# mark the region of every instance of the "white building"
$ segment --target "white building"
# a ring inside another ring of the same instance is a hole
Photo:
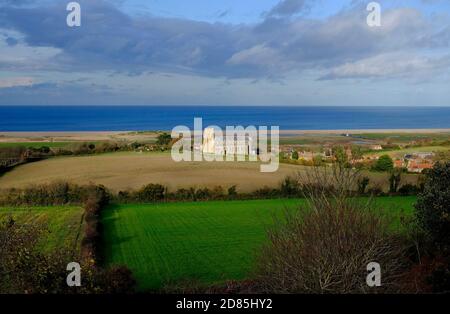
[[[231,155],[240,155],[257,156],[257,149],[256,140],[251,136],[247,134],[234,134],[230,136],[215,136],[215,128],[206,128],[203,133],[203,140],[202,149],[201,149],[204,154],[211,154],[224,156]]]

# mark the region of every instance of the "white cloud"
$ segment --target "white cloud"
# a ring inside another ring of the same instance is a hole
[[[362,78],[369,78],[380,77],[384,78],[403,77],[408,77],[415,73],[416,79],[420,76],[424,76],[448,69],[450,65],[450,57],[444,57],[434,58],[405,53],[391,53],[389,54],[383,54],[349,63],[333,68],[329,73],[322,77],[322,79]]]
[[[21,87],[31,86],[35,83],[34,82],[33,78],[29,77],[14,77],[10,78],[0,78],[0,88],[4,88]]]

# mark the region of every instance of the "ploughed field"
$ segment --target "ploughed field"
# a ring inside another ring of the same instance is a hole
[[[218,283],[228,280],[240,280],[250,277],[257,252],[266,239],[266,231],[273,223],[275,217],[282,215],[284,209],[294,209],[305,201],[300,199],[279,199],[271,200],[223,201],[147,204],[111,205],[103,211],[102,219],[104,228],[103,234],[105,258],[107,264],[127,265],[133,272],[138,282],[139,288],[143,290],[156,289],[181,283],[210,284]],[[395,225],[399,225],[400,217],[412,215],[416,197],[383,197],[375,199],[375,203],[393,217]]]
[[[43,231],[41,240],[38,245],[45,251],[50,251],[56,248],[62,248],[72,250],[79,253],[83,229],[83,214],[84,210],[78,206],[56,206],[34,207],[16,207],[6,206],[0,208],[0,222],[6,221],[10,217],[21,224],[33,223],[41,227]]]
[[[297,165],[280,164],[278,171],[271,173],[260,173],[260,162],[173,162],[170,153],[155,153],[121,152],[115,153],[74,157],[56,157],[19,166],[0,176],[0,189],[11,188],[21,188],[33,184],[46,183],[56,181],[67,181],[83,185],[90,182],[103,185],[116,192],[129,189],[138,189],[147,184],[152,183],[163,184],[173,191],[179,188],[220,186],[227,188],[236,184],[238,192],[250,192],[266,186],[276,188],[285,177],[311,168]],[[366,173],[371,179],[371,184],[388,187],[387,173]],[[404,174],[402,178],[402,183],[416,183],[418,176]]]

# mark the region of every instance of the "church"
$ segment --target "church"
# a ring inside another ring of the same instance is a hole
[[[234,133],[231,135],[220,136],[216,136],[214,128],[206,128],[203,133],[203,137],[202,152],[205,154],[212,154],[222,156],[232,155],[239,156],[257,156],[257,150],[256,139],[248,134],[241,135]]]

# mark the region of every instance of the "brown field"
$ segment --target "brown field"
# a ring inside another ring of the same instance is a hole
[[[276,173],[260,173],[258,162],[185,162],[177,163],[172,160],[169,153],[148,153],[126,152],[76,157],[58,157],[20,166],[14,169],[0,177],[0,189],[24,186],[61,180],[81,184],[93,183],[102,184],[115,191],[139,188],[146,184],[153,183],[165,184],[170,190],[185,187],[208,187],[221,186],[225,188],[236,185],[239,192],[248,192],[265,186],[276,187],[286,176],[295,174],[307,168],[302,166],[282,164]],[[377,173],[370,173],[371,181],[385,187],[387,183],[387,174]],[[418,177],[414,175],[404,175],[402,181],[414,183]]]

